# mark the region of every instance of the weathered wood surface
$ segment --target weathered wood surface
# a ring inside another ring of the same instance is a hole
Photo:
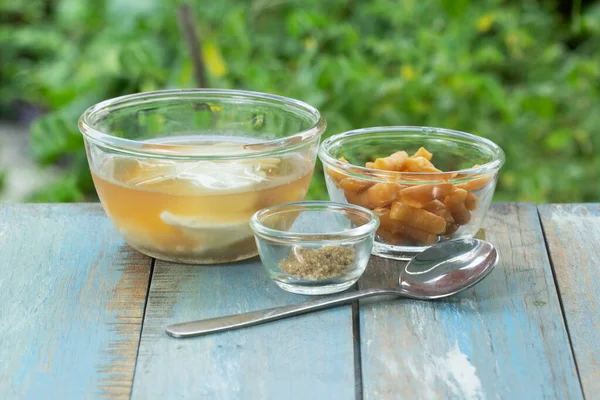
[[[443,399],[449,398],[490,399],[579,399],[582,395],[545,247],[536,207],[530,204],[495,204],[485,221],[485,237],[497,246],[502,259],[491,275],[473,288],[455,297],[434,302],[424,302],[399,299],[380,302],[362,302],[360,306],[360,330],[364,399],[394,398]],[[368,272],[359,283],[361,288],[379,285],[384,281],[391,285],[397,282],[399,264],[374,258]]]
[[[94,398],[128,398],[131,390],[151,261],[152,260],[128,248],[109,222],[99,205],[13,205],[0,207],[0,399],[71,399]]]
[[[133,399],[163,398],[216,399],[355,399],[355,380],[351,305],[239,330],[188,339],[172,339],[163,332],[169,323],[220,316],[298,302],[307,297],[285,293],[269,280],[259,261],[257,259],[233,265],[215,266],[183,266],[157,261],[154,269],[134,382]]]
[[[600,205],[539,206],[575,356],[570,346],[536,208],[525,204],[496,204],[486,219],[486,238],[497,245],[503,260],[488,278],[462,295],[432,303],[404,300],[365,301],[360,304],[357,332],[353,332],[352,306],[345,306],[255,327],[186,340],[172,339],[163,333],[169,323],[241,312],[301,301],[306,297],[287,294],[271,283],[257,260],[226,266],[184,266],[156,262],[142,333],[142,320],[152,260],[127,247],[98,205],[0,205],[0,398],[137,398],[356,398],[452,398],[582,398],[582,386],[588,400],[600,393],[600,269]],[[366,287],[396,283],[399,264],[375,258],[359,286]],[[359,355],[354,343],[360,336]],[[579,365],[580,385],[574,361]]]
[[[600,205],[579,205],[543,205],[538,207],[559,291],[584,393],[589,400],[600,397]]]

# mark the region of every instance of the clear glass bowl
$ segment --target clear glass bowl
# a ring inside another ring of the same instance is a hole
[[[373,255],[396,259],[408,259],[435,243],[456,238],[473,237],[478,231],[492,200],[499,170],[504,163],[505,157],[501,148],[489,140],[467,133],[440,128],[400,127],[378,127],[355,130],[332,136],[322,143],[319,150],[319,157],[324,164],[325,176],[329,196],[332,201],[353,203],[372,209],[380,217],[380,225],[373,249]],[[422,146],[434,155],[431,161],[441,172],[394,172],[364,167],[366,163],[402,150],[412,156]],[[347,162],[341,161],[342,156]]]
[[[307,192],[314,168],[319,140],[327,125],[317,110],[308,104],[279,96],[243,91],[200,90],[171,90],[136,94],[104,101],[88,109],[80,118],[79,126],[84,138],[90,168],[96,189],[105,211],[128,243],[140,252],[159,259],[184,263],[215,264],[245,259],[257,255],[254,238],[248,224],[251,216],[258,210],[277,204],[303,200]]]
[[[251,219],[250,225],[255,235],[261,260],[269,276],[278,286],[287,291],[300,294],[315,295],[327,294],[342,291],[350,287],[360,278],[366,267],[371,253],[375,232],[379,224],[377,216],[371,211],[361,207],[339,203],[314,201],[293,203],[274,206],[257,212]]]

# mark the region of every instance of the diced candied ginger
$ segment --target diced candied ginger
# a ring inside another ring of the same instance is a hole
[[[371,208],[382,207],[390,204],[396,199],[397,185],[394,183],[378,183],[368,189],[367,190],[368,201]]]
[[[471,214],[465,205],[465,200],[467,196],[467,192],[463,189],[456,189],[454,193],[446,198],[444,202],[452,214],[455,221],[458,225],[464,225],[471,221]]]
[[[327,168],[327,172],[331,179],[337,184],[339,184],[339,182],[346,178],[346,175],[343,173],[336,170],[332,168]]]
[[[406,172],[442,172],[436,168],[430,161],[423,157],[418,156],[411,158],[407,159],[404,166]]]
[[[449,183],[444,184],[418,185],[408,187],[399,192],[397,200],[412,207],[422,208],[427,204],[437,199],[443,199],[451,193],[453,189],[453,185]]]
[[[475,195],[472,193],[467,193],[466,197],[464,202],[467,209],[471,211],[475,210],[477,206],[477,201]]]
[[[327,171],[328,174],[336,184],[340,183],[343,179],[347,178],[347,175],[342,172],[339,171],[332,168],[328,168]],[[344,157],[340,157],[339,160],[345,163],[349,163],[348,162]]]
[[[400,242],[398,244],[406,244],[406,239],[414,240],[422,244],[430,244],[435,242],[437,238],[436,234],[429,233],[417,228],[404,225],[398,221],[389,217],[390,211],[388,208],[378,208],[373,211],[380,218],[380,226],[378,233],[385,241],[387,236],[391,240]],[[387,241],[389,244],[397,244],[391,242]],[[404,243],[402,242],[404,238]]]
[[[423,147],[420,147],[418,151],[412,156],[411,157],[413,158],[418,157],[422,157],[430,161],[433,155],[428,150]]]
[[[434,214],[439,216],[443,218],[450,224],[454,223],[455,221],[450,211],[443,202],[438,200],[434,200],[423,207],[423,209]]]
[[[443,218],[427,211],[418,208],[414,208],[399,202],[395,202],[392,206],[390,213],[390,218],[398,221],[403,224],[417,228],[429,233],[438,234],[444,233],[446,226],[446,220]]]
[[[373,211],[378,217],[380,221],[380,228],[387,230],[391,232],[397,232],[401,230],[401,226],[397,221],[393,220],[389,217],[390,209],[386,207],[381,207],[373,210]]]
[[[449,223],[447,226],[445,234],[447,235],[451,235],[455,233],[459,228],[459,225],[455,223]]]
[[[342,179],[339,183],[339,187],[347,191],[359,192],[371,187],[374,183],[367,180],[352,178],[346,177],[348,178]]]
[[[408,154],[404,151],[398,151],[389,156],[384,158],[377,158],[372,166],[376,169],[391,171],[400,171],[403,169],[405,162],[409,159]]]
[[[483,189],[486,186],[492,181],[493,177],[491,174],[487,174],[464,183],[457,184],[456,187],[470,191],[475,191]]]
[[[366,191],[358,192],[351,190],[344,190],[345,200],[352,204],[367,208],[372,208],[368,199],[368,195]]]
[[[471,219],[471,212],[477,208],[477,196],[469,191],[480,190],[492,180],[492,175],[481,175],[468,182],[457,185],[447,182],[457,177],[462,178],[457,172],[443,173],[430,162],[434,155],[422,146],[410,158],[405,151],[398,151],[387,157],[379,158],[364,165],[368,168],[390,171],[387,175],[373,172],[367,173],[379,180],[385,180],[390,183],[375,183],[368,179],[345,178],[340,180],[338,186],[343,188],[346,199],[350,203],[372,209],[378,215],[380,222],[378,233],[379,238],[387,243],[399,245],[430,244],[435,243],[440,235],[448,236],[454,234],[461,226],[469,223]],[[418,182],[412,185],[406,183],[412,180]],[[427,184],[417,183],[429,180]],[[420,174],[410,174],[416,171]]]

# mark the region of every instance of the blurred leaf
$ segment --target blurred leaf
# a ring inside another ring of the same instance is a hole
[[[0,0],[0,21],[8,17],[17,18],[21,19],[25,22],[34,22],[43,18],[46,5],[46,0]]]
[[[445,12],[452,17],[458,17],[465,13],[470,4],[470,0],[441,0],[442,5]]]
[[[93,29],[100,29],[104,22],[104,1],[94,1],[94,2],[75,0],[61,0],[57,2],[56,13],[56,24],[62,28],[78,34],[83,34]]]
[[[553,132],[544,139],[544,144],[547,149],[554,152],[564,150],[568,147],[572,140],[572,135],[570,131],[565,129],[560,129]]]
[[[49,164],[57,162],[62,157],[82,152],[83,150],[83,139],[77,129],[77,119],[57,112],[47,115],[37,120],[31,127],[31,148],[33,157],[42,164]]]
[[[106,3],[107,15],[108,18],[127,24],[131,24],[137,18],[159,12],[161,7],[161,3],[165,3],[158,0],[107,0],[100,3]],[[174,6],[170,9],[174,14]],[[90,4],[96,5],[96,2]],[[73,0],[71,1],[78,2],[77,0]],[[173,13],[170,17],[174,17]]]
[[[556,111],[556,105],[552,98],[547,97],[543,96],[533,96],[523,99],[522,104],[523,110],[528,111],[532,111],[540,116],[545,117],[549,117],[555,115]]]
[[[218,78],[222,77],[227,74],[227,66],[219,48],[217,44],[211,41],[206,41],[203,46],[203,55],[207,70],[209,74],[213,76]]]
[[[1,195],[4,190],[6,185],[6,180],[8,175],[8,171],[5,169],[0,169],[0,193]]]
[[[84,195],[78,187],[76,179],[71,176],[66,176],[61,178],[57,181],[36,191],[34,194],[29,197],[28,201],[33,202],[47,203],[62,202],[78,202],[84,200]]]

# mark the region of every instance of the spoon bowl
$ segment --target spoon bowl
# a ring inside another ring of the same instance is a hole
[[[362,298],[387,295],[397,296],[423,300],[431,300],[447,297],[458,293],[476,284],[488,275],[499,261],[498,251],[490,243],[477,239],[459,239],[444,242],[430,247],[409,261],[400,274],[398,287],[366,289],[337,294],[302,303],[222,317],[170,325],[165,329],[168,335],[178,338],[184,338],[246,327],[348,303]]]
[[[451,296],[472,286],[483,279],[495,266],[499,259],[497,251],[490,243],[476,239],[462,239],[443,242],[416,255],[405,267],[400,274],[399,283],[401,291],[413,298],[424,299],[433,299]]]

